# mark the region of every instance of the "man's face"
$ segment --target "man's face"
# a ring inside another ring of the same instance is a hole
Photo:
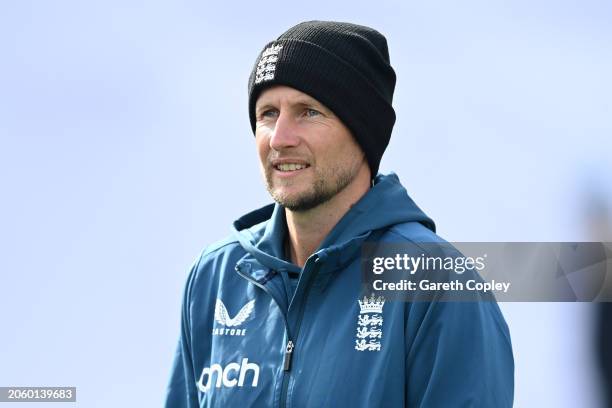
[[[286,86],[274,86],[263,91],[256,103],[256,141],[262,170],[268,190],[274,200],[291,211],[307,211],[327,201],[354,182],[361,167],[367,165],[363,152],[352,136],[348,128],[327,108],[315,99],[300,91]]]

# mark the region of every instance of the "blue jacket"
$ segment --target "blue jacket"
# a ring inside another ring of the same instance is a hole
[[[382,241],[445,242],[435,234],[435,224],[413,202],[395,174],[377,176],[374,186],[337,224],[302,269],[284,260],[283,241],[286,231],[284,210],[273,204],[247,214],[235,222],[233,236],[205,249],[191,269],[184,294],[180,339],[167,392],[166,407],[463,407],[512,407],[514,366],[509,330],[496,302],[382,302],[378,299],[363,299],[359,257],[361,245],[375,230]],[[301,273],[294,296],[287,275],[289,271]],[[365,325],[372,338],[366,343],[360,334]]]

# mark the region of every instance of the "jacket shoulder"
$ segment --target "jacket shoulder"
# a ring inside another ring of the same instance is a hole
[[[233,249],[237,244],[239,247],[239,242],[234,236],[230,235],[207,246],[202,250],[199,259],[214,257],[219,255],[225,251]]]
[[[244,256],[245,252],[236,238],[230,236],[206,246],[196,258],[191,268],[187,279],[186,288],[184,294],[184,304],[190,304],[193,300],[192,293],[197,293],[201,301],[205,301],[211,295],[210,288],[215,286],[221,280],[226,276],[230,276],[234,274],[234,268],[239,259]]]
[[[419,222],[413,221],[392,225],[385,233],[381,239],[385,241],[409,241],[415,243],[434,243],[447,244],[449,243],[431,230]]]
[[[243,256],[245,252],[236,238],[232,236],[228,236],[205,247],[196,258],[191,271],[191,280],[196,280],[203,275],[207,276],[206,280],[211,277],[211,273],[215,271],[224,270],[231,267],[233,270],[233,265],[239,258]]]
[[[461,252],[453,245],[419,222],[414,221],[404,223],[396,224],[389,228],[382,236],[379,242],[394,244],[404,244],[420,248],[425,253],[431,256],[449,256],[453,257],[462,256]]]

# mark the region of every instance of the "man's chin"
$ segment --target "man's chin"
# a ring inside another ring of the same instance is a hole
[[[272,198],[279,204],[290,211],[297,212],[304,212],[312,209],[320,205],[329,200],[331,196],[324,195],[316,192],[317,191],[312,191],[290,194],[282,194],[277,191],[271,192]]]
[[[299,206],[299,203],[303,202],[308,200],[308,195],[303,192],[288,192],[283,189],[275,189],[271,194],[273,199],[277,202],[285,207]]]

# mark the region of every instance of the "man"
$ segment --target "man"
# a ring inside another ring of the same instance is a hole
[[[346,23],[312,21],[298,24],[264,47],[249,78],[249,113],[266,186],[275,203],[254,211],[235,221],[233,236],[207,248],[193,266],[184,293],[181,334],[165,406],[170,407],[511,407],[513,398],[513,361],[509,331],[495,302],[392,302],[364,293],[360,265],[360,249],[364,243],[390,241],[442,243],[431,220],[411,200],[395,174],[377,175],[380,160],[388,143],[396,116],[391,105],[396,76],[390,64],[385,36],[370,28]]]

